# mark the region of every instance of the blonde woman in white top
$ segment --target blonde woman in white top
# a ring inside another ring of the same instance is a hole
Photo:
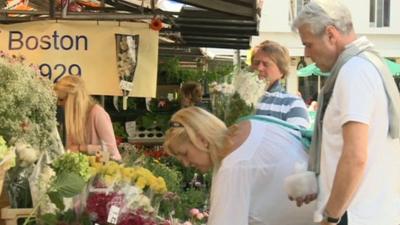
[[[284,178],[292,174],[295,162],[307,162],[307,156],[300,141],[289,131],[279,125],[251,119],[243,121],[227,129],[223,122],[213,115],[197,107],[189,107],[176,112],[171,119],[171,128],[167,131],[164,146],[167,152],[181,161],[184,165],[194,167],[203,172],[213,170],[210,213],[208,224],[213,225],[304,225],[312,224],[312,206],[298,208],[289,201],[284,189]]]

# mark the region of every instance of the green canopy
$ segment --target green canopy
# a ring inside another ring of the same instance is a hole
[[[389,69],[393,75],[394,76],[400,76],[400,64],[394,62],[390,60],[385,59],[386,64],[388,65]]]
[[[297,71],[299,77],[307,77],[312,75],[321,76],[329,76],[329,73],[327,73],[321,72],[319,68],[313,63],[314,64],[306,65],[308,66],[302,68]]]
[[[321,72],[319,68],[314,63],[298,70],[297,72],[299,77],[305,77],[313,75],[320,76],[329,76],[329,73],[327,73]],[[389,69],[393,75],[394,76],[400,76],[400,64],[398,64],[390,60],[386,59],[385,58],[385,63],[388,65]]]

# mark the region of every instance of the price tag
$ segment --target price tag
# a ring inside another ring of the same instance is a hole
[[[133,87],[133,83],[132,82],[124,81],[126,80],[121,80],[120,83],[120,88],[123,90],[127,91],[131,91]]]
[[[119,214],[120,210],[120,208],[116,206],[112,205],[109,211],[109,212],[107,220],[107,222],[113,224],[117,224]]]

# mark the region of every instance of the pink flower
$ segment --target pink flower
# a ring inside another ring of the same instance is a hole
[[[193,216],[195,216],[201,212],[196,208],[193,208],[190,210],[190,214]]]
[[[187,221],[182,224],[183,225],[194,225],[189,221]]]
[[[163,221],[162,225],[172,225],[172,223],[168,220],[164,220],[166,221]]]
[[[196,216],[196,217],[198,220],[202,220],[204,218],[204,214],[202,213],[198,213]]]

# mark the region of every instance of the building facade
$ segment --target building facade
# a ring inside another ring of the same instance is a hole
[[[376,48],[382,56],[392,59],[400,63],[400,14],[397,9],[400,9],[400,0],[340,0],[350,8],[356,33],[361,36],[366,36],[374,43]],[[254,46],[267,39],[277,41],[288,48],[292,59],[292,70],[287,82],[287,87],[289,92],[296,93],[299,89],[299,80],[296,74],[296,69],[299,62],[304,53],[304,49],[297,33],[292,32],[291,27],[292,22],[303,5],[310,0],[283,0],[279,1],[273,0],[264,0],[263,6],[261,12],[261,17],[259,25],[259,36],[253,37],[251,45]]]

